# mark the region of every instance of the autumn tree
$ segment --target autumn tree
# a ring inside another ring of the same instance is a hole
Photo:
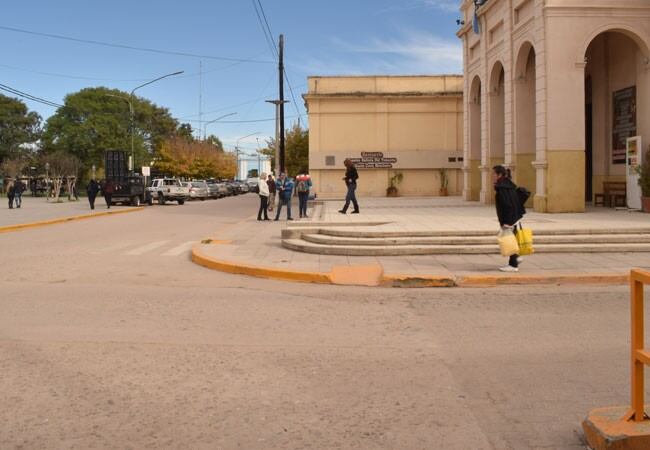
[[[235,156],[219,150],[215,145],[201,141],[189,141],[183,137],[174,137],[163,142],[158,149],[155,160],[155,166],[158,171],[174,176],[193,179],[228,178],[234,177],[236,170]]]

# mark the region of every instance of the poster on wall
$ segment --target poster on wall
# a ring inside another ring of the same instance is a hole
[[[613,93],[613,127],[612,132],[613,136],[612,155],[612,164],[626,164],[626,151],[628,138],[634,137],[637,133],[636,118],[636,86],[632,86]]]
[[[627,206],[631,209],[641,209],[642,204],[641,203],[642,192],[638,182],[639,177],[638,168],[642,163],[642,142],[641,137],[637,136],[626,139],[626,177],[627,183],[626,190]]]

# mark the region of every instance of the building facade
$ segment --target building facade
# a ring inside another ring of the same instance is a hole
[[[478,2],[463,0],[461,8],[465,24],[457,34],[463,40],[464,58],[464,170],[463,197],[468,200],[492,201],[491,167],[498,163],[511,167],[516,183],[527,186],[534,194],[533,202],[536,212],[581,212],[596,192],[602,192],[603,181],[625,181],[625,138],[638,135],[650,140],[650,0],[490,0]]]
[[[463,79],[457,76],[400,76],[312,77],[308,79],[308,93],[304,95],[309,117],[309,165],[315,192],[320,198],[342,197],[345,193],[343,160],[350,157],[358,167],[360,176],[358,194],[366,196],[385,196],[392,177],[402,173],[402,181],[398,187],[400,195],[423,196],[439,195],[441,184],[441,168],[449,181],[448,188],[449,195],[460,195],[462,191],[463,105],[462,99]]]

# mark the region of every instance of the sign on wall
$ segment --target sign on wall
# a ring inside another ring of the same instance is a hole
[[[612,164],[626,164],[626,157],[627,139],[636,136],[637,132],[636,121],[636,86],[613,92],[613,129]]]
[[[373,169],[389,169],[393,168],[393,164],[397,163],[397,158],[386,158],[382,152],[361,152],[361,158],[349,158],[354,164],[357,168]]]

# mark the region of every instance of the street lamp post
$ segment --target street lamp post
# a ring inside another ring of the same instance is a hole
[[[210,121],[204,123],[203,128],[203,139],[206,140],[207,138],[207,127],[208,125],[218,121],[226,117],[232,116],[237,114],[237,112],[231,112],[233,113],[226,114],[219,117]]]
[[[239,142],[243,139],[262,133],[258,131],[245,136],[241,137],[236,140],[236,144],[235,148],[236,154],[236,171],[237,169],[236,177],[239,177],[239,173],[240,169],[239,164],[239,152],[240,154],[239,146]]]

